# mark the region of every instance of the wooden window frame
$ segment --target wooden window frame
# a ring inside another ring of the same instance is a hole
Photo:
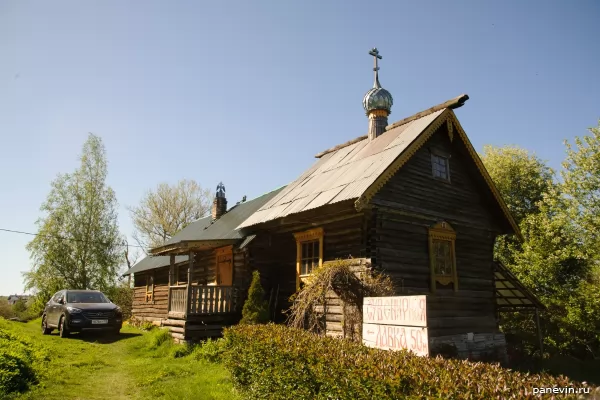
[[[215,249],[215,280],[214,284],[219,286],[219,258],[225,256],[229,256],[231,260],[232,285],[233,287],[234,272],[233,245],[223,247]]]
[[[305,231],[296,233],[294,235],[296,242],[297,251],[296,258],[296,289],[299,290],[301,281],[303,281],[307,278],[313,274],[307,274],[301,275],[302,246],[304,244],[310,242],[319,241],[319,267],[323,266],[323,252],[324,232],[323,228],[316,228],[309,230]]]
[[[154,271],[151,272],[146,274],[146,282],[145,301],[147,303],[153,303],[154,301]]]
[[[431,164],[432,172],[432,177],[437,180],[450,183],[451,182],[450,169],[450,160],[451,156],[447,153],[436,149],[430,149]],[[435,159],[437,158],[445,160],[446,172],[446,178],[440,177],[435,175],[436,171],[435,170]]]
[[[458,291],[458,283],[456,259],[455,245],[456,237],[456,233],[449,223],[443,221],[436,224],[429,229],[429,251],[431,275],[431,291],[436,292],[436,285],[438,282],[443,285],[453,284],[454,291]],[[440,275],[435,273],[436,268],[435,264],[436,260],[434,252],[434,241],[446,241],[450,242],[452,269],[452,273],[449,275]]]

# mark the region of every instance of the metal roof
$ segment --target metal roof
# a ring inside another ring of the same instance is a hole
[[[158,268],[170,265],[170,256],[157,256],[155,257],[147,256],[133,266],[126,272],[122,276],[126,276],[131,274],[149,270]],[[184,255],[180,256],[175,256],[175,264],[183,262],[188,261],[188,255]]]
[[[178,233],[174,236],[162,246],[158,248],[186,241],[212,241],[230,239],[230,240],[243,239],[246,237],[236,227],[251,214],[285,188],[282,187],[259,197],[233,206],[230,210],[218,219],[212,222],[212,216],[204,217],[192,223]],[[170,265],[170,256],[147,256],[122,275],[125,276],[135,273]],[[175,256],[175,264],[188,261],[188,255]],[[246,238],[240,247],[247,245],[256,235],[251,235]]]
[[[319,207],[347,200],[359,198],[408,146],[446,109],[444,108],[392,128],[372,141],[367,138],[355,142],[325,154],[310,168],[298,178],[239,225],[238,228],[243,228]]]
[[[241,203],[234,206],[218,219],[212,222],[209,217],[208,224],[204,219],[195,222],[189,225],[165,243],[166,245],[188,240],[198,241],[205,240],[236,239],[243,239],[245,236],[238,230],[237,226],[284,189],[283,187],[251,200]]]

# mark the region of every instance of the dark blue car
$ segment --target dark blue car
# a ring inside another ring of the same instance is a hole
[[[94,331],[101,331],[115,334],[119,334],[122,324],[122,312],[120,308],[109,300],[102,292],[91,290],[63,290],[56,293],[46,305],[42,317],[42,330],[43,334],[50,334],[54,328],[58,329],[61,337],[67,337],[71,332]]]

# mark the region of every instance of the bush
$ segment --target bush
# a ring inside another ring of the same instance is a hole
[[[158,329],[151,331],[150,335],[150,342],[149,347],[152,349],[156,349],[164,343],[168,342],[172,342],[172,337],[169,330],[164,328],[162,329]]]
[[[111,301],[120,307],[122,311],[124,320],[128,320],[132,314],[132,307],[133,301],[134,289],[131,288],[125,283],[108,289],[105,293]]]
[[[210,338],[209,339],[197,346],[196,347],[193,352],[193,357],[197,360],[205,360],[213,363],[217,363],[222,361],[222,356],[226,349],[226,344],[225,340],[221,338],[214,340]]]
[[[172,357],[175,358],[179,358],[184,357],[192,353],[194,347],[188,344],[181,344],[183,345],[178,345],[173,347],[171,353]]]
[[[323,337],[302,330],[274,325],[241,325],[225,330],[226,350],[224,354],[225,364],[232,374],[234,381],[250,398],[263,399],[335,399],[344,400],[416,398],[423,399],[489,399],[493,398],[514,399],[528,399],[537,398],[532,391],[534,387],[583,387],[587,385],[572,382],[563,377],[554,377],[545,374],[529,375],[502,368],[497,364],[493,364],[417,356],[405,351],[393,352],[370,348],[349,340]]]
[[[23,392],[31,385],[37,383],[42,374],[44,366],[48,360],[47,352],[43,348],[36,346],[22,338],[12,333],[0,325],[0,395],[16,392]]]
[[[246,324],[263,324],[269,321],[268,303],[264,299],[265,293],[260,283],[260,275],[258,271],[253,271],[253,278],[248,293],[248,297],[242,309],[242,319],[239,323]]]

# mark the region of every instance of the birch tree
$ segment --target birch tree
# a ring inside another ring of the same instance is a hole
[[[37,293],[41,301],[46,301],[51,294],[60,289],[92,289],[105,290],[114,285],[122,255],[122,239],[118,229],[117,218],[117,203],[114,191],[106,185],[107,170],[106,151],[100,138],[90,133],[82,150],[79,167],[72,173],[59,175],[52,183],[50,193],[41,207],[43,215],[37,222],[38,234],[27,246],[33,261],[33,268],[24,274],[26,289],[30,289]]]

